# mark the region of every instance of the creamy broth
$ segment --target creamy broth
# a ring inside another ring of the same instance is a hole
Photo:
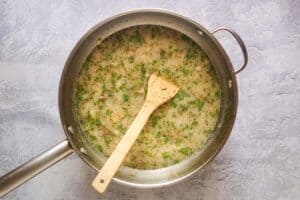
[[[99,44],[89,56],[85,62],[79,78],[75,98],[76,112],[81,128],[89,141],[95,149],[106,156],[109,156],[135,117],[142,105],[145,98],[148,78],[151,73],[159,74],[180,86],[180,90],[174,98],[157,109],[152,115],[123,163],[127,166],[142,169],[152,169],[164,167],[180,162],[203,147],[212,133],[220,110],[220,91],[215,72],[207,56],[191,39],[176,31],[158,26],[136,26],[111,35],[103,41],[99,40]]]

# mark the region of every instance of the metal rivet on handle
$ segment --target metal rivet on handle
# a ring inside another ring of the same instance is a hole
[[[74,130],[73,130],[72,126],[68,126],[68,128],[67,128],[70,133],[73,134],[74,134]]]
[[[231,88],[232,86],[232,80],[229,80],[228,83],[228,87]]]
[[[86,155],[87,155],[87,154],[86,150],[82,147],[80,148],[80,152]]]
[[[202,36],[203,36],[203,32],[199,30],[198,29],[198,33]]]

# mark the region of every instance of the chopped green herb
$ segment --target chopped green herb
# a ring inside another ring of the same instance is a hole
[[[188,110],[188,106],[186,105],[180,105],[179,107],[179,111],[180,113],[184,112]]]
[[[198,99],[194,101],[194,104],[199,112],[201,111],[204,105],[204,102]]]
[[[208,130],[204,130],[204,134],[206,135],[210,135],[212,133],[212,129],[206,129]]]
[[[108,109],[106,111],[106,116],[107,114],[110,118],[111,116],[113,112],[114,111],[112,111]]]
[[[151,38],[153,39],[160,35],[161,34],[161,30],[160,27],[152,27],[151,30]]]
[[[130,62],[128,63],[133,63],[134,61],[134,57],[132,56],[130,56],[128,60]]]
[[[89,65],[92,64],[93,60],[92,58],[92,54],[90,54],[86,59],[85,63],[84,64],[85,66],[83,67],[88,67],[85,65]]]
[[[131,161],[135,161],[136,160],[136,156],[135,155],[131,155],[130,159]]]
[[[219,90],[217,90],[215,94],[216,97],[220,97],[221,95],[221,91]]]
[[[176,164],[180,162],[179,158],[178,160],[177,158],[175,161],[174,159],[174,164]]]
[[[146,70],[145,63],[140,63],[136,65],[135,68],[140,71],[140,72],[143,78],[144,76],[145,78]]]
[[[193,149],[189,147],[182,147],[184,148],[180,148],[179,151],[181,153],[185,155],[191,155],[193,153]]]
[[[182,126],[181,130],[184,132],[185,131],[189,129],[189,125],[188,124],[184,124],[186,125]]]
[[[83,97],[83,96],[85,92],[84,87],[80,84],[77,85],[76,97],[75,102],[77,105],[82,102],[84,98]]]
[[[194,120],[191,125],[191,127],[194,127],[198,125],[198,121]]]
[[[128,94],[123,94],[122,98],[123,96],[123,101],[126,102],[130,101],[129,100],[129,98]]]
[[[123,40],[122,39],[122,34],[121,33],[117,33],[116,36],[116,38],[119,44],[122,45]]]
[[[194,42],[187,36],[183,34],[181,34],[181,40],[182,40],[190,44]]]
[[[170,105],[174,108],[178,107],[177,106],[176,102],[173,100],[171,100]]]
[[[87,123],[88,123],[90,128],[94,128],[96,126],[101,126],[101,122],[99,118],[95,117],[92,117],[90,113],[88,113],[87,119]]]
[[[126,83],[122,83],[119,88],[119,90],[124,91],[128,90],[127,89],[127,87]]]
[[[117,126],[117,127],[122,134],[125,134],[126,128],[122,126],[124,125],[120,124]]]
[[[107,147],[111,142],[113,140],[107,136],[102,137],[104,138],[104,141]]]
[[[152,157],[153,156],[151,152],[144,150],[142,150],[141,153],[148,156]]]
[[[167,57],[166,51],[162,49],[160,51],[160,58],[162,59],[166,59]]]
[[[210,112],[210,116],[215,118],[218,114],[220,112],[217,110],[213,112]]]
[[[130,36],[129,41],[137,44],[141,44],[144,43],[144,38],[143,37],[137,29],[134,34]]]
[[[183,74],[185,76],[189,75],[190,71],[186,68],[183,67],[182,66],[181,71]]]
[[[182,139],[177,138],[175,141],[175,143],[177,146],[181,144],[182,143]]]
[[[169,153],[168,152],[164,152],[163,151],[162,156],[164,160],[171,159],[171,157]]]
[[[161,116],[159,115],[152,115],[151,119],[150,117],[151,126],[154,127],[156,126],[159,120],[160,118],[161,120]]]
[[[169,142],[171,138],[169,137],[171,136],[164,134],[163,137],[164,144],[165,143]]]
[[[105,62],[106,61],[112,60],[112,53],[109,51],[104,51],[103,54]]]
[[[93,135],[89,135],[89,139],[93,142],[95,142],[97,139],[97,137]]]
[[[107,89],[105,84],[102,84],[102,95],[106,94],[109,90]]]
[[[182,100],[189,95],[183,90],[179,90],[179,91],[176,95],[175,97],[179,100],[181,101]]]
[[[171,78],[173,74],[170,69],[166,68],[165,68],[161,71],[169,78]]]
[[[103,147],[101,145],[97,144],[96,146],[95,144],[95,147],[97,151],[102,153],[103,151]]]
[[[187,62],[191,60],[194,60],[197,56],[197,49],[192,47],[190,47],[186,49],[185,60]]]
[[[96,101],[95,101],[94,105],[96,105],[101,106],[101,105],[104,101],[106,99],[102,98],[100,98]]]
[[[124,63],[122,59],[119,64],[121,67],[124,67]]]
[[[155,135],[156,139],[157,138],[161,137],[161,132],[159,130]]]

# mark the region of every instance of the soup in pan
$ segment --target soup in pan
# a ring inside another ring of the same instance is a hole
[[[147,25],[132,27],[113,34],[104,40],[99,39],[99,43],[86,60],[80,74],[75,95],[76,115],[82,130],[96,150],[106,156],[110,155],[133,120],[144,102],[149,74],[154,73],[159,74],[180,86],[180,90],[174,98],[160,107],[152,114],[137,140],[124,161],[124,165],[134,168],[145,169],[153,169],[165,167],[179,162],[186,158],[203,147],[211,135],[217,120],[220,108],[220,89],[215,72],[207,56],[199,46],[186,36],[176,31],[164,27]]]

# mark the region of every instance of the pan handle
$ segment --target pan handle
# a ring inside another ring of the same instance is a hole
[[[5,175],[1,177],[0,178],[0,197],[4,196],[5,195],[19,186],[27,181],[54,164],[72,153],[73,151],[67,140],[63,141],[44,152],[27,162]]]
[[[245,69],[246,66],[248,62],[248,55],[247,50],[243,41],[241,38],[233,29],[225,27],[220,27],[216,28],[216,29],[212,31],[212,35],[213,34],[220,31],[226,31],[230,33],[235,39],[239,45],[243,54],[244,62],[235,73],[236,74],[237,74]]]

